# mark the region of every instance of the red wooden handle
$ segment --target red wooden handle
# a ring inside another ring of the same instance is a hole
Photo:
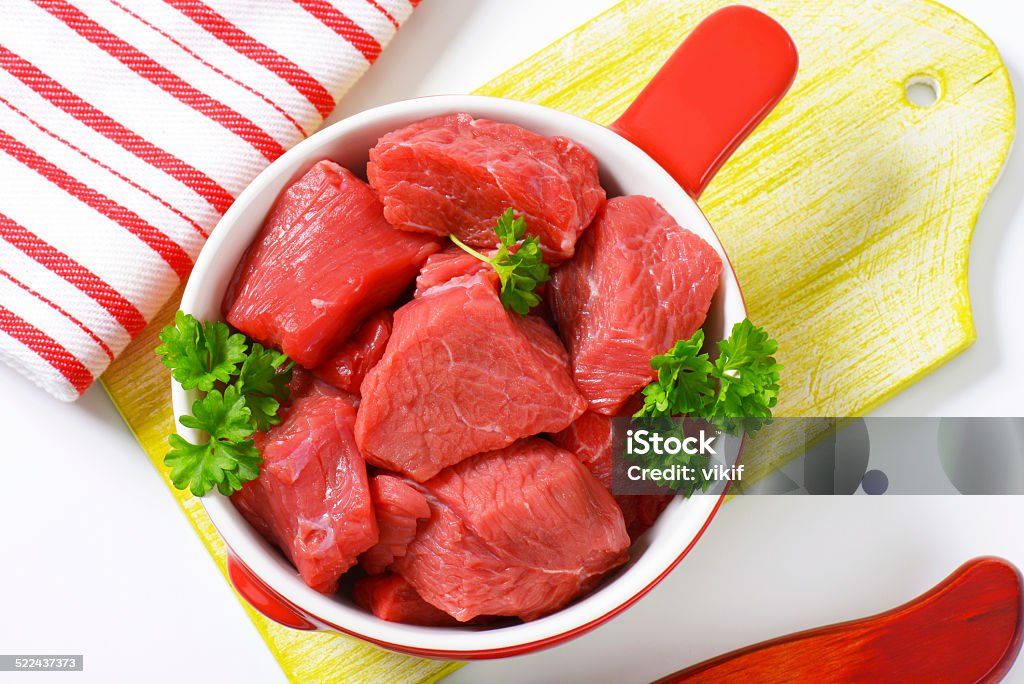
[[[906,604],[876,616],[781,637],[714,658],[659,680],[654,684],[707,683],[744,681],[765,682],[872,682],[878,684],[913,682],[943,682],[960,683],[997,682],[1009,671],[1020,649],[1024,619],[1024,594],[1021,575],[1015,566],[1002,559],[988,557],[970,560],[934,588]]]
[[[719,168],[746,137],[784,96],[795,78],[798,62],[796,48],[786,31],[769,17],[748,7],[732,6],[715,12],[702,22],[685,40],[627,110],[611,127],[644,150],[665,168],[692,197],[697,198]]]
[[[307,615],[267,585],[239,560],[229,552],[227,560],[228,577],[237,592],[254,608],[265,616],[285,626],[301,630],[314,630],[318,627]]]

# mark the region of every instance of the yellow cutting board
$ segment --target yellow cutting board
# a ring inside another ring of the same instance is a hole
[[[942,6],[923,0],[856,2],[766,0],[748,3],[775,17],[791,34],[800,52],[801,69],[791,92],[722,169],[699,201],[728,252],[743,289],[751,318],[779,339],[779,359],[785,365],[778,413],[793,416],[863,414],[968,347],[974,339],[967,285],[969,241],[977,215],[1009,152],[1014,130],[1014,102],[1008,75],[993,44],[975,26]],[[700,18],[729,3],[713,1],[627,0],[481,88],[479,93],[533,101],[605,123],[613,122]],[[245,608],[290,680],[298,682],[430,682],[458,666],[392,654],[338,635],[291,631]],[[114,401],[161,474],[166,435],[172,430],[168,375],[152,353],[158,332],[176,308],[176,298],[101,379]],[[224,573],[224,548],[198,502],[186,493],[171,490]],[[910,104],[904,91],[907,82],[920,77],[935,79],[940,97],[930,108]],[[773,466],[767,451],[744,454],[752,470],[765,472]]]

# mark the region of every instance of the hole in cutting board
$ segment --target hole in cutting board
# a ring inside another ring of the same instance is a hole
[[[907,98],[911,104],[920,107],[929,107],[935,104],[939,99],[941,95],[941,87],[937,79],[933,77],[925,75],[916,75],[911,77],[906,81],[905,88]]]

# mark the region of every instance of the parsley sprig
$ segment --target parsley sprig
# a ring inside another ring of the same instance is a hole
[[[649,419],[651,428],[665,437],[675,436],[683,440],[687,435],[687,425],[679,417],[708,421],[724,433],[736,436],[742,431],[752,435],[770,421],[779,391],[779,373],[782,367],[774,358],[778,344],[762,329],[745,320],[734,326],[728,339],[717,342],[719,354],[712,363],[708,353],[700,353],[706,339],[701,329],[688,339],[679,341],[667,352],[652,358],[651,365],[658,373],[658,378],[643,389],[644,405],[633,417]],[[698,490],[706,492],[711,483],[702,470],[709,464],[709,457],[699,454],[679,453],[645,457],[645,465],[656,469],[676,465],[690,466],[693,480],[670,483],[677,493],[688,497]]]
[[[197,388],[205,392],[210,391],[216,382],[227,383],[237,367],[245,358],[246,343],[245,336],[239,333],[233,335],[226,324],[202,324],[191,315],[178,311],[175,315],[175,324],[165,327],[159,335],[163,344],[157,347],[156,353],[162,357],[164,365],[172,369],[172,376],[185,390]]]
[[[205,432],[209,436],[205,442],[193,443],[176,434],[169,435],[170,450],[163,461],[170,469],[170,478],[176,489],[188,489],[196,496],[203,496],[215,486],[224,496],[238,491],[244,483],[258,477],[262,459],[251,436],[258,430],[264,431],[281,422],[278,411],[288,396],[293,364],[285,354],[250,341],[242,333],[233,333],[223,322],[200,322],[191,315],[178,311],[174,323],[160,332],[161,345],[154,350],[184,389],[198,389],[206,394],[192,404],[191,414],[180,417],[181,425]]]
[[[688,340],[680,340],[666,353],[651,359],[652,368],[658,371],[658,379],[643,389],[644,405],[633,417],[659,417],[686,416],[709,420],[725,433],[736,435],[741,431],[752,434],[771,421],[772,409],[777,403],[781,365],[773,357],[779,345],[763,330],[746,319],[734,326],[728,339],[717,342],[719,355],[712,363],[707,353],[700,353],[704,340],[704,333],[700,329]]]
[[[549,267],[544,263],[537,236],[525,237],[526,225],[523,217],[515,217],[513,208],[508,208],[499,218],[494,229],[501,243],[494,257],[487,257],[464,243],[453,234],[449,236],[456,245],[478,259],[490,264],[498,274],[501,286],[500,299],[505,309],[514,311],[524,316],[542,301],[535,291],[538,285],[550,280]],[[518,249],[512,250],[518,243]]]

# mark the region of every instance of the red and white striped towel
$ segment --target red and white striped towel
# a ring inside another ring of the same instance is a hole
[[[377,57],[419,0],[5,0],[0,27],[0,358],[63,401],[76,399],[156,313],[188,273],[210,230],[240,191],[266,165],[317,128],[341,96]]]

